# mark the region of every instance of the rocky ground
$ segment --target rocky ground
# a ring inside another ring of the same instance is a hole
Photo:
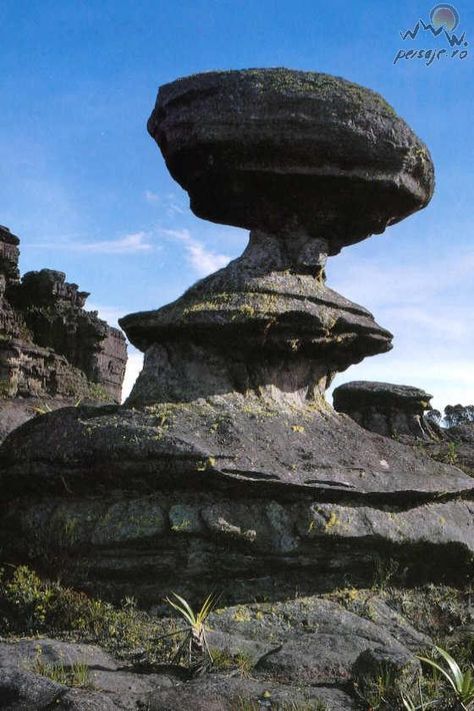
[[[402,709],[402,696],[414,695],[421,668],[417,654],[431,655],[435,642],[452,651],[461,665],[467,665],[474,649],[473,616],[470,593],[443,586],[406,589],[390,586],[394,570],[382,569],[370,589],[345,588],[326,595],[299,597],[297,589],[293,598],[277,602],[257,602],[215,609],[207,621],[207,638],[214,662],[198,672],[187,664],[171,662],[180,636],[163,636],[184,629],[182,620],[171,618],[161,604],[155,614],[139,612],[129,599],[120,609],[53,584],[48,586],[25,568],[19,568],[14,575],[3,580],[0,608],[3,635],[0,644],[0,708],[10,711],[42,711],[48,709],[142,709],[166,711],[181,709],[253,711],[262,708],[328,711]],[[425,701],[439,699],[438,709],[458,708],[439,677],[434,678],[425,664],[422,686]]]

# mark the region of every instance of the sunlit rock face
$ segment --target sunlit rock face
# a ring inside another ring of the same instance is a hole
[[[49,269],[27,272],[21,279],[18,266],[20,240],[5,227],[0,226],[0,442],[12,430],[39,412],[52,410],[82,401],[89,403],[120,402],[127,355],[125,339],[121,330],[109,326],[94,312],[85,311],[84,305],[89,294],[79,290],[77,284],[67,282],[64,273]]]
[[[453,578],[466,568],[474,550],[471,522],[473,479],[446,463],[431,461],[409,447],[366,430],[330,407],[323,395],[335,374],[368,356],[389,351],[392,337],[366,310],[326,287],[326,258],[420,209],[429,201],[433,188],[433,168],[427,149],[379,95],[340,79],[324,75],[270,69],[201,74],[163,86],[148,125],[172,174],[189,193],[193,211],[204,218],[251,229],[249,245],[241,257],[190,288],[180,299],[158,310],[129,315],[120,322],[133,344],[145,352],[144,368],[124,407],[73,408],[41,417],[9,436],[0,451],[1,487],[11,493],[0,542],[12,557],[42,557],[59,542],[75,560],[70,579],[115,596],[132,594],[149,603],[173,589],[197,598],[217,586],[228,600],[294,597],[295,586],[308,592],[346,584],[348,577],[359,584],[371,581],[379,557],[397,557],[406,580]],[[61,527],[72,519],[74,536],[60,536]],[[39,529],[38,546],[25,545]]]

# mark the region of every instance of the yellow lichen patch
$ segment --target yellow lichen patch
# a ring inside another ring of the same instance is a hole
[[[209,457],[205,460],[203,460],[198,463],[196,467],[197,471],[205,471],[209,469],[214,467],[216,463],[216,459],[213,457]]]
[[[329,531],[339,524],[340,524],[340,521],[337,516],[335,512],[336,511],[332,511],[327,522],[325,526],[325,531],[327,532]]]
[[[238,606],[233,615],[233,620],[242,623],[247,622],[251,620],[251,615],[249,610],[242,606]]]
[[[295,424],[291,426],[291,430],[294,432],[301,433],[305,431],[305,427],[304,426]]]

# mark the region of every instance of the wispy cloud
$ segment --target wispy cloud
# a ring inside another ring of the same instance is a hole
[[[176,230],[164,229],[160,231],[165,235],[181,242],[183,245],[187,254],[187,260],[189,264],[198,275],[202,277],[207,275],[227,265],[231,258],[230,256],[213,252],[207,249],[205,245],[191,236],[190,231],[186,229]]]
[[[144,197],[147,203],[154,206],[159,206],[169,218],[177,215],[182,215],[186,212],[185,207],[174,193],[169,193],[161,195],[150,190],[145,190]]]
[[[434,405],[440,409],[446,405],[460,402],[466,405],[474,402],[474,370],[468,356],[474,350],[474,332],[470,327],[472,315],[474,252],[470,249],[441,253],[414,258],[409,253],[402,264],[390,254],[376,258],[341,255],[330,267],[329,285],[345,296],[369,308],[378,323],[387,328],[394,334],[394,348],[390,353],[365,360],[337,377],[336,384],[358,379],[385,381],[422,387],[434,395]]]
[[[148,190],[146,190],[144,196],[146,201],[151,204],[156,204],[160,202],[160,196],[152,191]]]
[[[75,252],[79,252],[99,254],[127,254],[150,251],[154,248],[150,241],[150,235],[142,231],[125,235],[115,240],[100,241],[94,242],[83,242],[77,241],[37,243],[35,247]]]

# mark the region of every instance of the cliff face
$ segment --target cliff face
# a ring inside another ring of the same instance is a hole
[[[21,280],[18,267],[19,251],[19,239],[6,228],[0,226],[0,439],[34,413],[36,400],[47,400],[46,409],[52,409],[84,399],[90,402],[120,401],[126,362],[126,344],[124,336],[118,329],[110,327],[93,312],[87,312],[83,308],[89,293],[78,290],[78,285],[66,282],[64,273],[47,269],[26,273]]]

